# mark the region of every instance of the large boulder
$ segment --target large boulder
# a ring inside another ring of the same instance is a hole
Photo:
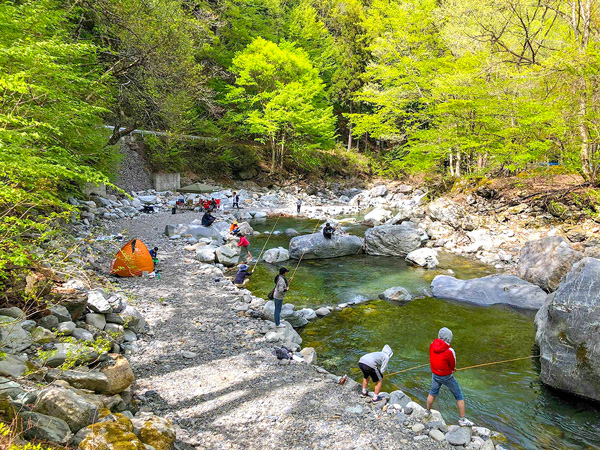
[[[289,254],[288,250],[282,247],[278,247],[267,250],[264,254],[263,258],[265,262],[273,264],[289,260]]]
[[[110,304],[106,298],[101,290],[93,290],[88,292],[87,307],[92,311],[96,313],[105,314],[112,312],[112,308]]]
[[[432,269],[436,268],[439,264],[437,257],[437,253],[434,249],[428,248],[420,248],[413,251],[408,254],[405,259],[409,263],[420,266],[427,269]]]
[[[296,236],[290,240],[289,251],[289,257],[293,259],[318,259],[338,257],[357,254],[362,252],[363,245],[363,241],[360,237],[351,235],[335,235],[330,239],[326,239],[321,232],[308,235]]]
[[[140,415],[131,420],[134,427],[134,432],[144,444],[151,446],[156,450],[173,450],[176,436],[175,428],[169,420],[150,413],[140,413]]]
[[[392,211],[379,207],[374,209],[370,212],[364,216],[363,224],[371,226],[379,225],[392,218]]]
[[[223,242],[223,237],[221,233],[215,228],[211,226],[207,227],[200,225],[194,225],[187,227],[183,227],[179,232],[181,236],[190,235],[196,239],[205,238],[210,238],[216,241],[220,244]]]
[[[78,448],[81,450],[146,450],[145,446],[134,433],[134,428],[130,420],[122,414],[112,414],[107,410],[101,410],[100,415],[100,421],[86,428],[86,436],[79,444]]]
[[[379,294],[379,298],[390,301],[394,301],[402,303],[406,303],[412,300],[412,296],[406,288],[402,287],[392,287],[387,289],[383,292]]]
[[[33,411],[42,414],[58,418],[66,422],[73,433],[75,433],[85,426],[89,425],[96,412],[95,407],[84,398],[73,391],[62,387],[51,385],[44,389],[40,392],[33,407]]]
[[[6,347],[15,352],[20,352],[30,347],[34,341],[30,333],[23,329],[19,319],[13,318],[6,316],[0,316],[0,347]]]
[[[7,354],[2,355],[4,356],[0,355],[0,376],[7,376],[15,378],[21,377],[27,370],[27,359],[18,356]]]
[[[517,269],[517,276],[525,280],[538,285],[547,292],[552,292],[556,290],[560,282],[569,271],[575,263],[583,258],[582,254],[572,248],[562,236],[552,236],[533,241],[529,241],[522,249]]]
[[[235,243],[229,243],[218,248],[215,253],[217,261],[222,264],[226,266],[233,266],[238,263],[239,257],[241,250]]]
[[[109,354],[108,358],[100,372],[105,375],[107,379],[107,386],[104,390],[100,391],[105,394],[112,395],[117,394],[127,389],[134,382],[134,374],[128,361],[124,356],[116,354]]]
[[[404,257],[421,246],[421,232],[412,226],[406,225],[384,225],[377,226],[367,230],[365,234],[365,246],[367,254],[381,256],[400,256]]]
[[[287,347],[295,351],[300,346],[302,342],[302,338],[300,336],[289,323],[283,321],[284,327],[276,328],[269,332],[265,335],[265,339],[269,342],[280,342]]]
[[[430,218],[447,224],[456,229],[463,227],[463,223],[466,219],[467,215],[463,207],[445,198],[439,198],[430,203],[426,208],[426,211]]]
[[[23,437],[29,440],[36,439],[64,445],[68,444],[71,436],[71,431],[67,423],[63,419],[29,411],[24,411],[19,413],[19,415],[23,422]]]
[[[100,393],[107,393],[109,386],[109,382],[107,376],[102,372],[95,370],[86,371],[70,370],[65,370],[49,369],[46,375],[46,378],[51,381],[57,380],[59,379],[68,382],[70,386],[80,389],[83,389]]]
[[[547,300],[536,316],[536,341],[540,348],[541,358],[541,381],[550,386],[600,402],[600,368],[598,364],[600,357],[600,326],[600,260],[592,258],[585,258],[575,264],[560,284],[555,292],[549,295]]]
[[[196,249],[196,259],[202,262],[207,263],[211,263],[215,261],[216,256],[215,251],[216,253],[216,248],[211,246],[203,246]]]
[[[543,304],[547,295],[542,289],[537,286],[512,275],[492,275],[481,278],[466,280],[460,280],[450,276],[438,275],[434,279],[431,285],[432,293],[434,297],[466,302],[484,306],[499,304],[505,304],[519,308],[538,310]]]

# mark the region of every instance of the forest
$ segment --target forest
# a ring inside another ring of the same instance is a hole
[[[43,234],[48,224],[68,219],[72,209],[65,199],[77,193],[82,181],[108,181],[119,158],[118,141],[134,129],[168,132],[168,139],[147,138],[147,159],[154,168],[235,175],[236,171],[261,164],[274,178],[288,172],[334,176],[351,171],[377,177],[397,178],[410,174],[435,174],[442,177],[507,176],[541,167],[581,175],[590,186],[600,183],[599,125],[600,19],[597,4],[589,0],[396,0],[221,0],[200,2],[191,0],[22,0],[0,2],[0,202],[2,206],[0,260],[19,264],[25,256],[16,250],[14,238],[24,233]],[[216,144],[206,146],[179,138],[182,134],[211,138]]]

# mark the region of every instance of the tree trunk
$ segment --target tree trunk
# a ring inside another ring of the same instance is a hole
[[[271,174],[275,172],[276,161],[276,157],[277,147],[275,137],[273,134],[270,139],[272,152],[271,170]]]
[[[461,155],[460,150],[457,150],[456,153],[456,162],[455,175],[457,178],[461,176],[460,166],[461,164]]]
[[[348,138],[347,149],[349,153],[352,149],[352,128],[351,124],[348,128]]]
[[[449,155],[449,168],[450,176],[453,177],[454,177],[454,168],[453,155],[451,152]]]

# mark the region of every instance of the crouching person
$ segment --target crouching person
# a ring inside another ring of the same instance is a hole
[[[367,389],[369,377],[375,384],[374,395],[371,402],[376,403],[383,399],[378,395],[381,390],[383,379],[383,374],[393,353],[389,345],[385,345],[382,350],[383,351],[369,353],[360,358],[359,363],[359,367],[363,373],[362,394],[363,397],[368,397],[368,391]]]
[[[250,267],[246,264],[241,264],[239,268],[239,270],[233,282],[236,287],[241,288],[245,286],[249,281],[249,277],[254,273],[250,271],[248,271]]]
[[[429,411],[439,393],[441,386],[446,386],[454,396],[456,401],[459,412],[459,426],[473,426],[473,423],[465,417],[465,404],[463,395],[460,387],[457,381],[453,375],[456,369],[456,358],[455,351],[449,346],[452,340],[453,334],[447,327],[439,329],[438,338],[433,341],[430,346],[430,362],[432,374],[432,386],[427,399],[427,411]]]

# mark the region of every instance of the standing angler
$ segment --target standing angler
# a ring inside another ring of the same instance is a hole
[[[439,330],[438,338],[433,341],[430,346],[430,362],[432,373],[432,386],[427,399],[427,411],[429,411],[437,396],[442,385],[446,386],[454,396],[456,401],[459,412],[459,426],[473,426],[473,423],[465,417],[465,404],[463,395],[460,387],[457,381],[453,375],[456,369],[456,358],[455,351],[450,346],[453,336],[452,332],[448,328],[444,327]]]
[[[359,367],[363,373],[362,394],[363,398],[368,396],[367,386],[369,377],[375,384],[374,395],[371,402],[376,403],[383,399],[379,395],[382,386],[383,378],[383,373],[387,367],[388,362],[393,355],[391,348],[386,343],[381,352],[375,352],[369,353],[360,358],[359,363]]]
[[[235,192],[233,192],[233,202],[232,209],[236,208],[236,206],[238,210],[240,209],[239,204],[239,195]]]
[[[289,289],[289,282],[285,275],[289,270],[285,267],[281,267],[278,274],[274,280],[275,286],[272,292],[273,299],[275,308],[274,313],[274,320],[277,327],[284,327],[286,326],[280,323],[280,314],[282,309],[283,301],[286,293]]]

